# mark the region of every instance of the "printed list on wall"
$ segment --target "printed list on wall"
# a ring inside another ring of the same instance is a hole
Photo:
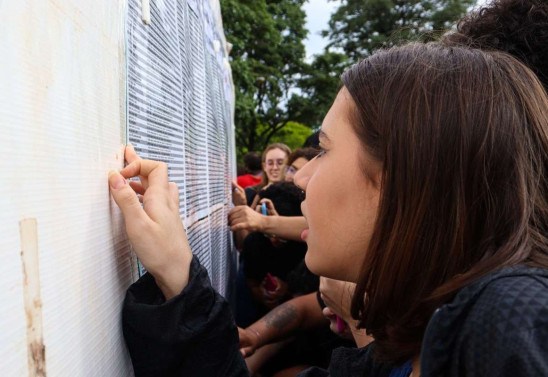
[[[227,215],[230,203],[230,174],[233,170],[234,154],[232,120],[233,97],[231,76],[223,43],[224,39],[208,1],[188,1],[167,0],[150,2],[150,22],[146,25],[142,19],[142,0],[130,0],[128,8],[127,32],[128,140],[142,157],[167,162],[170,179],[178,185],[181,218],[185,226],[193,253],[207,269],[214,286],[221,294],[226,295],[229,276],[233,270],[234,257],[230,233],[227,224]]]

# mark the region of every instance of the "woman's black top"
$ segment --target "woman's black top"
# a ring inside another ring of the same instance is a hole
[[[424,337],[421,355],[421,377],[460,376],[477,377],[496,376],[548,376],[548,270],[518,266],[493,273],[462,289],[451,302],[437,309],[429,322]],[[166,301],[152,277],[148,273],[128,289],[123,308],[123,331],[137,377],[150,376],[249,376],[239,349],[237,329],[227,302],[212,288],[206,271],[195,256],[191,264],[189,283],[180,295]],[[334,351],[329,369],[311,368],[302,373],[301,377],[332,376],[353,376],[388,377],[393,366],[377,363],[372,358],[374,342],[364,349],[340,348]]]

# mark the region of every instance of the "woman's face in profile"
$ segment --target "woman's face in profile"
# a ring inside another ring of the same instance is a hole
[[[379,198],[378,178],[380,174],[380,164],[367,155],[354,131],[350,122],[350,115],[354,105],[348,91],[343,87],[324,120],[320,134],[320,146],[323,150],[319,156],[309,162],[295,174],[295,183],[306,191],[306,199],[301,206],[309,228],[303,232],[302,237],[309,246],[305,259],[308,268],[316,274],[339,280],[356,281],[370,240],[376,216]],[[368,174],[372,179],[364,174],[363,166],[367,166]]]

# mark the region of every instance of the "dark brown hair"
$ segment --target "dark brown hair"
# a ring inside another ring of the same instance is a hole
[[[352,313],[375,339],[377,357],[382,361],[399,362],[418,355],[427,322],[436,308],[452,299],[458,290],[492,271],[520,263],[548,267],[548,99],[536,75],[514,58],[504,53],[459,47],[446,47],[440,44],[412,44],[379,52],[343,73],[342,80],[354,103],[354,129],[368,153],[382,163],[381,192],[375,227],[364,260],[352,305]]]
[[[246,172],[247,173],[257,174],[262,172],[261,156],[256,152],[247,152],[243,157],[243,161],[245,166]]]
[[[441,39],[446,43],[466,45],[485,50],[493,50],[506,52],[518,59],[535,72],[546,89],[548,88],[548,2],[544,0],[494,0],[475,11],[468,14],[459,21],[456,32],[450,32]]]
[[[315,148],[307,147],[305,148],[299,148],[294,150],[289,156],[287,162],[287,166],[291,165],[291,164],[299,158],[303,158],[309,161],[311,160],[319,154],[319,150]]]

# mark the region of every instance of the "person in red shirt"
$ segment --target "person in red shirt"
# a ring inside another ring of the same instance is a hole
[[[248,152],[243,158],[246,174],[237,177],[237,182],[240,187],[244,188],[257,185],[261,183],[263,175],[262,170],[261,158],[259,154],[255,152]]]

